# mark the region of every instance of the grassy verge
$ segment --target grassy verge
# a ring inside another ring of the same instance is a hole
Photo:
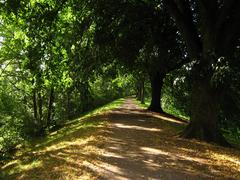
[[[134,98],[134,102],[141,107],[145,109],[147,109],[149,107],[151,100],[150,98],[145,98],[145,102],[143,105],[139,100],[135,99]]]
[[[164,109],[164,110],[166,113],[181,119],[185,120],[189,120],[190,118],[181,114],[176,110]],[[150,105],[151,100],[150,98],[146,98],[145,100],[145,104],[141,104],[141,102],[135,99],[135,103],[139,105],[140,107],[144,108],[148,108]]]
[[[238,132],[228,130],[222,129],[223,134],[224,136],[230,144],[234,145],[232,146],[240,150],[240,133]]]
[[[240,149],[240,139],[238,134],[237,133],[233,133],[223,129],[222,131],[223,131],[224,136],[227,140],[229,142],[235,147],[238,149]],[[188,117],[181,115],[178,111],[174,110],[165,110],[165,112],[178,118],[185,120],[190,120],[190,117]],[[150,98],[146,98],[145,100],[145,104],[141,104],[141,102],[135,99],[134,98],[135,103],[139,105],[141,107],[145,109],[149,107],[151,99]],[[180,129],[180,130],[184,130],[182,129],[184,128]]]
[[[91,111],[85,113],[80,117],[74,120],[72,120],[64,124],[63,128],[53,132],[46,137],[42,138],[39,138],[38,142],[36,144],[36,138],[33,143],[32,141],[31,144],[36,146],[33,147],[40,147],[44,145],[46,145],[52,141],[59,139],[67,134],[71,133],[73,131],[77,130],[77,127],[81,126],[83,127],[94,126],[98,125],[99,121],[96,125],[96,122],[90,121],[86,121],[87,119],[97,115],[98,114],[106,112],[119,106],[124,102],[124,98],[121,98],[102,106],[95,109]]]
[[[79,147],[76,149],[80,149],[80,145],[93,140],[92,134],[102,127],[106,126],[106,119],[99,114],[106,112],[119,106],[125,101],[121,98],[89,112],[82,116],[70,122],[66,123],[64,127],[58,130],[51,133],[47,136],[42,138],[34,139],[34,141],[26,143],[24,146],[19,149],[13,159],[9,161],[1,162],[2,166],[0,169],[0,179],[14,179],[20,175],[25,173],[26,174],[36,173],[35,169],[36,170],[40,169],[43,167],[51,167],[55,165],[54,163],[59,163],[49,157],[49,154],[57,154],[62,152],[66,149],[71,149],[70,146],[76,150],[74,146]],[[74,161],[74,157],[72,160]]]

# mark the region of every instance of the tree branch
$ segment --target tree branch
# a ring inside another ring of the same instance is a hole
[[[219,11],[218,14],[218,19],[216,23],[216,26],[217,30],[220,30],[229,17],[229,14],[232,9],[233,8],[235,3],[236,3],[236,0],[224,0],[222,7],[217,11]]]
[[[166,5],[170,13],[174,18],[177,25],[180,30],[181,34],[183,35],[186,42],[188,51],[191,57],[194,58],[198,57],[201,52],[202,48],[202,45],[199,37],[197,31],[196,27],[193,20],[193,16],[190,5],[188,0],[181,0],[183,1],[177,0],[164,0],[164,2]]]
[[[229,51],[232,51],[235,45],[236,40],[239,38],[240,34],[240,2],[236,0],[225,0],[223,6],[220,10],[220,15],[217,22],[217,36],[218,40],[217,44],[218,46],[218,50],[222,55],[226,55],[232,52]]]

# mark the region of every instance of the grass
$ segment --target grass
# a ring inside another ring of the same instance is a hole
[[[144,109],[146,109],[150,106],[151,100],[150,98],[145,98],[145,103],[143,104],[138,100],[136,99],[132,99],[134,100],[134,104],[135,103],[140,107]],[[184,131],[182,130],[186,127],[184,126],[174,126],[174,130],[177,132],[179,132]],[[163,116],[161,115],[158,116],[161,117],[165,116],[164,114]],[[169,113],[170,115],[174,113]],[[178,116],[173,115],[173,116],[178,117]]]
[[[141,151],[140,153],[145,153],[149,159],[149,153],[157,152],[156,156],[161,157],[163,161],[157,163],[167,169],[186,171],[190,173],[196,172],[200,174],[210,174],[213,178],[215,174],[218,177],[232,177],[239,180],[239,169],[240,165],[239,158],[239,152],[234,150],[220,147],[195,140],[187,140],[179,138],[173,135],[177,132],[172,130],[178,123],[173,122],[171,118],[163,119],[161,115],[154,114],[150,124],[144,124],[146,128],[153,127],[159,127],[160,131],[156,133],[151,132],[146,136],[146,131],[142,132],[142,137],[139,133],[139,129],[134,130],[136,126],[132,126],[131,132],[132,136],[123,131],[115,131],[113,126],[112,132],[109,128],[105,128],[109,116],[106,116],[106,111],[117,107],[121,105],[124,99],[120,99],[95,110],[77,119],[66,124],[64,128],[58,130],[52,133],[47,137],[38,140],[35,145],[31,144],[16,155],[14,159],[8,162],[0,168],[0,179],[54,179],[100,179],[99,175],[101,175],[102,166],[98,166],[105,163],[106,157],[106,150],[109,146],[110,138],[114,137],[116,141],[116,146],[120,145],[124,147],[123,151],[117,148],[117,155],[127,156],[125,148],[130,142],[128,137],[139,139],[139,145],[140,149],[144,146],[149,146],[149,152]],[[125,118],[122,123],[128,125],[132,123],[129,117]],[[145,166],[149,164],[141,162],[140,166]],[[111,166],[107,166],[107,171],[111,170]],[[125,163],[130,159],[122,159]],[[128,172],[131,166],[126,166]],[[133,155],[134,163],[137,159]],[[109,158],[113,158],[112,154]],[[120,112],[120,117],[123,115]],[[144,115],[142,118],[146,118]],[[118,132],[121,134],[116,134]],[[117,166],[117,164],[112,165]],[[99,169],[94,168],[99,167]]]
[[[164,111],[168,114],[172,115],[178,118],[185,120],[189,120],[191,118],[186,116],[185,116],[181,114],[178,110],[172,109],[164,109]],[[145,97],[145,103],[143,104],[142,105],[140,101],[135,99],[135,103],[139,105],[139,106],[143,108],[147,108],[149,107],[151,102],[151,98],[147,97],[146,99]]]
[[[23,176],[23,179],[28,179],[28,176],[35,177],[39,179],[38,175],[37,175],[39,171],[46,171],[46,177],[57,179],[66,172],[72,172],[68,168],[69,163],[74,163],[76,158],[74,154],[77,153],[82,156],[87,156],[87,154],[98,154],[96,147],[91,149],[91,146],[82,146],[91,142],[96,141],[96,136],[92,135],[106,125],[106,119],[98,114],[103,114],[110,110],[120,106],[124,101],[123,97],[96,109],[85,114],[85,115],[67,123],[66,123],[64,127],[58,130],[51,133],[46,137],[36,139],[33,141],[20,148],[16,154],[13,159],[7,162],[3,162],[3,165],[0,169],[0,179],[15,179],[22,178],[19,176]],[[53,169],[57,167],[61,167],[62,170],[58,178],[57,172]],[[87,152],[85,148],[89,148]],[[45,170],[41,169],[45,166]],[[68,152],[71,152],[68,157]],[[84,159],[91,159],[90,155],[89,158]],[[48,175],[49,170],[50,174]]]
[[[224,136],[227,140],[227,141],[231,143],[235,148],[240,149],[240,139],[238,135],[238,134],[235,133],[235,134],[223,129],[223,132]],[[164,111],[168,114],[172,115],[178,118],[185,120],[190,120],[190,117],[185,116],[181,114],[178,110],[172,109],[164,109]],[[146,98],[145,100],[145,104],[140,104],[142,103],[138,100],[134,99],[135,103],[141,107],[144,108],[148,108],[150,104],[151,100],[151,98]],[[180,131],[184,129],[183,127],[182,127],[177,130]]]
[[[144,104],[140,103],[142,102],[136,99],[134,99],[134,102],[138,105],[143,108],[148,108],[150,105],[151,99],[149,98],[145,98],[145,103]]]

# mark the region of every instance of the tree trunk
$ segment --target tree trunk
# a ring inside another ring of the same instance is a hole
[[[85,112],[91,109],[91,105],[90,102],[91,96],[90,92],[88,88],[89,88],[89,84],[88,83],[84,83],[83,82],[82,87],[80,90],[80,100],[81,106],[82,107],[81,110],[80,114],[81,113]],[[77,113],[79,113],[78,111]]]
[[[53,109],[54,95],[54,88],[52,87],[50,91],[50,93],[48,103],[48,109],[47,120],[47,124],[46,124],[48,128],[51,122]]]
[[[43,120],[43,101],[42,97],[41,92],[38,92],[38,127],[39,125],[37,135],[43,136],[45,133],[45,128]]]
[[[37,103],[36,91],[34,88],[33,93],[33,103],[34,117],[36,124],[38,121],[38,116]]]
[[[163,81],[165,77],[165,74],[162,74],[158,72],[150,75],[151,87],[151,92],[152,90],[151,97],[152,97],[150,106],[149,106],[148,110],[155,112],[158,112],[163,113],[163,111],[161,105],[161,92],[163,85]]]
[[[145,93],[144,80],[141,81],[141,87],[140,85],[141,89],[140,87],[141,97],[141,104],[145,104]]]
[[[66,109],[67,113],[67,119],[71,119],[71,91],[69,90],[67,90],[67,102],[66,107],[67,105]]]
[[[138,82],[136,86],[137,91],[136,96],[137,100],[139,100],[140,102],[141,98],[141,90],[139,82]]]
[[[40,92],[38,94],[38,106],[39,120],[41,125],[42,123],[42,116],[43,118],[42,113],[42,104],[43,106],[42,96]]]
[[[44,127],[42,121],[42,99],[41,94],[36,92],[36,89],[33,89],[33,104],[34,116],[36,128],[35,135],[40,136],[38,135],[43,135],[44,133]]]
[[[211,88],[210,79],[209,77],[205,77],[199,78],[194,80],[192,87],[192,91],[191,112],[191,119],[189,124],[182,134],[183,137],[190,138],[194,138],[202,140],[209,142],[213,142],[224,146],[229,146],[229,145],[222,135],[218,126],[218,114],[219,110],[218,105],[218,98],[219,98],[218,94],[215,89]]]

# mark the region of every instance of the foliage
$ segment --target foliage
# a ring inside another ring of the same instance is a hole
[[[239,138],[240,115],[239,56],[239,37],[236,32],[230,33],[231,27],[227,26],[216,32],[217,38],[210,37],[212,27],[205,24],[215,24],[211,18],[204,18],[203,5],[190,1],[127,1],[123,0],[117,1],[53,0],[49,1],[43,0],[17,1],[0,1],[0,113],[0,153],[5,155],[24,140],[47,135],[51,132],[60,128],[71,120],[88,111],[120,97],[135,95],[144,103],[144,97],[148,99],[151,95],[150,85],[155,76],[160,75],[164,83],[161,91],[162,95],[161,102],[163,109],[168,113],[184,118],[191,119],[192,113],[198,113],[206,107],[202,105],[209,100],[216,111],[214,117],[219,117],[216,121],[219,127],[236,139]],[[231,12],[226,9],[229,19],[235,22],[239,15],[237,8],[233,8],[235,14],[231,16]],[[213,5],[220,11],[224,12],[221,7],[225,7],[224,2],[220,1]],[[176,16],[173,11],[182,7],[189,12],[180,10],[176,13],[189,13],[182,16]],[[225,21],[223,16],[213,16],[213,19],[223,18],[223,22],[219,21],[221,28]],[[224,39],[220,32],[226,32],[228,38]],[[201,88],[201,99],[195,92]],[[239,21],[234,24],[237,32]],[[196,126],[198,130],[204,127]],[[206,119],[199,116],[202,121]],[[186,6],[182,6],[184,2]]]
[[[102,71],[111,71],[115,73],[113,68],[106,67],[98,62],[97,55],[97,47],[93,46],[93,33],[95,29],[94,24],[91,19],[91,12],[86,6],[86,2],[82,3],[76,7],[77,2],[55,1],[21,1],[21,3],[12,5],[7,1],[6,3],[2,2],[4,11],[0,15],[1,42],[0,46],[1,64],[0,70],[1,88],[0,100],[1,98],[0,111],[1,120],[0,124],[1,132],[1,153],[5,153],[15,148],[17,144],[21,143],[20,140],[32,137],[44,136],[54,129],[61,127],[69,120],[96,107],[126,94],[130,92],[131,76],[123,75],[118,72],[116,78],[109,74],[101,75]],[[99,89],[101,85],[104,89]]]
[[[97,117],[97,114],[105,112],[118,107],[123,103],[125,99],[121,98],[114,101],[91,111],[80,117],[71,121],[66,123],[64,127],[56,131],[50,133],[48,136],[44,137],[35,138],[28,142],[16,155],[14,160],[10,160],[10,162],[5,161],[8,165],[8,163],[12,164],[11,168],[6,165],[7,168],[2,168],[5,164],[1,167],[0,178],[3,179],[8,178],[14,175],[14,176],[27,170],[41,166],[41,162],[44,158],[46,160],[43,162],[50,162],[49,166],[55,164],[55,168],[58,160],[52,161],[52,159],[48,159],[47,155],[42,157],[36,158],[35,154],[44,154],[50,152],[58,151],[60,149],[62,150],[67,147],[70,146],[73,151],[79,150],[83,153],[86,153],[86,149],[81,147],[82,144],[90,143],[94,140],[93,135],[95,136],[96,132],[99,132],[99,128],[106,124],[105,119]],[[88,148],[87,153],[91,154],[93,152]],[[98,152],[98,149],[94,149],[95,152]],[[21,159],[21,157],[29,157],[25,158]],[[40,178],[38,174],[36,178]],[[44,168],[48,171],[50,169]],[[73,146],[77,148],[72,148]],[[18,162],[15,164],[16,160]],[[74,160],[76,161],[76,157]],[[36,174],[33,175],[36,176]]]
[[[26,109],[24,109],[24,107],[21,102],[21,97],[19,93],[15,91],[15,90],[12,86],[7,79],[1,78],[0,99],[0,155],[0,159],[9,157],[8,156],[8,152],[14,151],[16,146],[22,142],[24,137],[25,120],[28,119],[28,113]]]
[[[191,88],[190,83],[190,75],[188,71],[187,72],[188,66],[187,64],[186,66],[184,66],[180,69],[172,72],[167,75],[164,81],[164,85],[162,93],[162,104],[163,108],[167,113],[172,114],[181,118],[188,119],[189,119],[190,113],[191,91],[190,93]]]

